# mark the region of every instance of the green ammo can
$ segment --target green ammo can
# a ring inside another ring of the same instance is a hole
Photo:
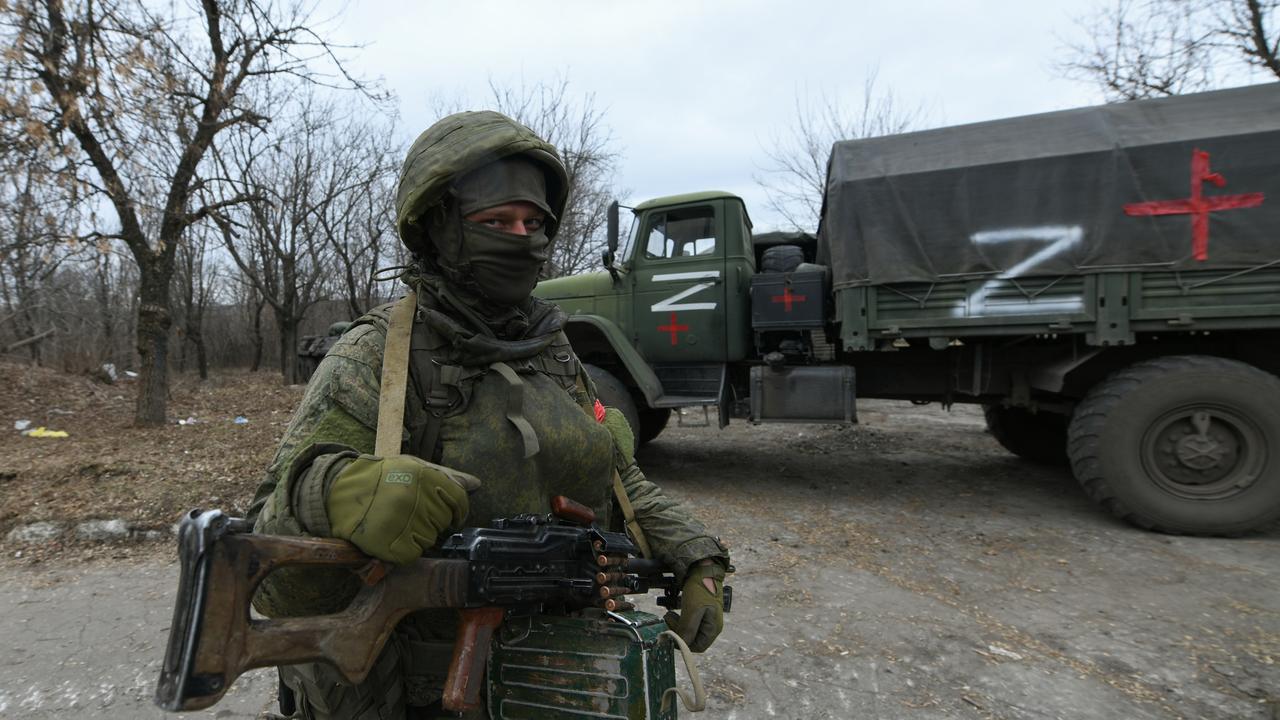
[[[677,693],[667,691],[675,686],[674,647],[665,622],[655,615],[638,611],[617,612],[585,611],[579,616],[543,616],[509,617],[495,637],[487,669],[488,679],[488,711],[494,720],[537,720],[553,718],[597,718],[670,720],[677,717]]]

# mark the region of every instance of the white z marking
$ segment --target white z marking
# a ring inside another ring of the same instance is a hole
[[[716,302],[684,303],[677,302],[701,291],[713,287],[713,283],[700,283],[684,290],[651,306],[651,311],[657,312],[705,310],[714,310],[717,306]]]
[[[996,280],[1015,278],[1020,276],[1049,259],[1057,256],[1079,245],[1083,239],[1083,229],[1079,226],[1040,226],[980,232],[971,235],[971,242],[980,245],[1021,241],[1047,244],[1044,248],[996,276]],[[969,296],[968,303],[971,315],[989,314],[1050,313],[1078,313],[1084,310],[1082,298],[1057,298],[1047,301],[1038,301],[1035,297],[1027,298],[1027,305],[986,305],[987,297],[997,282],[990,279]],[[962,308],[956,311],[956,315],[964,314]]]

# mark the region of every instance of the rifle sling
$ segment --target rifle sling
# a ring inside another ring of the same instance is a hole
[[[645,535],[638,522],[622,481],[620,473],[615,466],[612,473],[612,482],[613,492],[623,515],[625,527],[640,550],[643,558],[651,558],[652,554]],[[576,384],[579,392],[589,397],[590,396],[580,373],[576,379]],[[594,419],[594,411],[590,405],[584,405],[583,410]]]
[[[613,472],[613,490],[623,514],[626,528],[641,551],[642,557],[651,559],[652,555],[647,540],[637,520],[632,506],[623,485],[619,471],[615,468]]]
[[[417,305],[417,293],[411,289],[391,310],[386,338],[381,375],[377,427],[374,454],[380,457],[388,457],[401,454],[409,364],[409,355],[414,316]]]

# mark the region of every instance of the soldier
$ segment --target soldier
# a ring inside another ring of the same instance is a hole
[[[683,611],[666,619],[696,652],[705,650],[721,631],[727,550],[703,526],[644,477],[634,461],[632,432],[618,411],[599,409],[594,387],[562,331],[564,317],[557,306],[530,296],[567,201],[567,175],[554,147],[517,122],[495,112],[464,112],[444,118],[416,138],[401,169],[396,200],[398,233],[414,259],[401,277],[418,296],[412,326],[401,455],[374,456],[382,365],[392,305],[381,306],[355,322],[320,363],[249,511],[257,532],[345,538],[370,555],[394,563],[409,563],[465,523],[486,525],[491,518],[548,511],[551,496],[561,494],[582,502],[620,528],[619,486],[654,557],[666,562],[683,582]],[[400,624],[365,682],[350,686],[327,664],[281,667],[283,709],[292,695],[301,718],[410,718],[438,716],[440,690],[451,656],[457,612],[435,611],[412,614]],[[354,577],[297,569],[277,572],[264,583],[254,604],[269,617],[340,610],[356,592]]]

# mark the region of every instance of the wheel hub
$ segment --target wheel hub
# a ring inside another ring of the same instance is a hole
[[[1218,466],[1227,452],[1222,443],[1212,437],[1203,437],[1194,435],[1185,437],[1177,443],[1176,456],[1179,462],[1189,468],[1196,470],[1204,470]]]
[[[1188,421],[1195,433],[1186,435],[1177,442],[1175,455],[1181,464],[1193,470],[1203,471],[1218,467],[1232,451],[1230,439],[1221,427],[1214,428],[1210,412],[1202,410],[1191,413]],[[1185,432],[1185,428],[1179,428],[1180,432]]]
[[[1153,479],[1167,491],[1183,497],[1194,498],[1225,497],[1241,491],[1257,480],[1260,463],[1265,457],[1265,444],[1255,423],[1228,408],[1199,406],[1183,407],[1165,414],[1149,427],[1144,440],[1144,461]]]

